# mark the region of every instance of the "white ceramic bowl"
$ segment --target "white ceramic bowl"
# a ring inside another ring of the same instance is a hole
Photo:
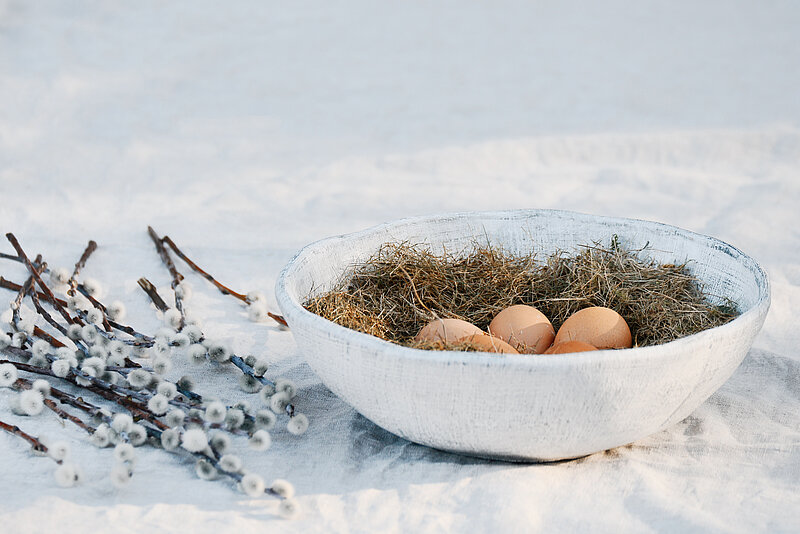
[[[478,456],[529,461],[549,461],[573,458],[627,444],[663,429],[685,418],[730,377],[747,353],[767,314],[770,300],[768,278],[755,261],[727,243],[661,223],[548,210],[513,211],[461,213],[401,220],[352,234],[321,240],[302,249],[283,270],[276,284],[276,298],[302,353],[326,386],[374,423],[408,440],[444,450]],[[545,255],[596,241],[608,243],[617,234],[622,244],[635,249],[650,243],[650,255],[659,262],[690,262],[689,266],[710,294],[730,298],[738,304],[742,315],[727,324],[658,346],[548,356],[426,351],[403,347],[338,325],[303,309],[305,300],[330,289],[385,242],[409,241],[457,251],[486,240],[511,252],[536,251]]]

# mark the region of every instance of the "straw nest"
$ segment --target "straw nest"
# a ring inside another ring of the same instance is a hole
[[[418,343],[413,339],[422,327],[436,317],[463,319],[485,330],[494,316],[506,307],[516,304],[530,304],[545,314],[557,330],[568,316],[580,309],[591,306],[607,306],[621,314],[631,329],[635,346],[659,344],[726,323],[737,315],[736,304],[726,300],[723,305],[712,304],[697,279],[691,275],[686,265],[659,264],[646,257],[646,250],[625,250],[615,238],[608,246],[584,245],[572,253],[558,252],[538,261],[534,253],[523,255],[508,254],[499,248],[475,245],[470,251],[435,254],[427,246],[411,243],[386,243],[366,262],[357,266],[332,290],[305,303],[307,309],[340,325],[403,345],[436,350],[475,350],[468,344]]]

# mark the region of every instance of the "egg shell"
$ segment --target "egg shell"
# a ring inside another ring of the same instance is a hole
[[[495,316],[489,326],[489,333],[507,342],[519,352],[540,354],[553,344],[555,333],[554,328],[546,316],[534,307],[526,305],[514,305],[503,310]]]
[[[596,351],[598,349],[592,345],[581,341],[566,341],[554,345],[545,351],[544,354],[559,354],[579,352],[590,351]]]
[[[433,342],[442,341],[448,343],[454,343],[466,337],[478,334],[483,334],[484,332],[474,325],[468,322],[458,319],[446,318],[444,319],[435,319],[421,329],[415,339],[418,341],[426,341]]]
[[[502,353],[513,354],[518,354],[518,351],[514,349],[511,345],[496,337],[486,334],[480,333],[482,334],[475,334],[469,337],[462,339],[463,342],[468,342],[479,348],[484,352]]]
[[[555,337],[554,344],[558,344],[567,341],[581,341],[589,344],[599,349],[607,349],[628,348],[632,347],[632,338],[630,330],[624,319],[614,310],[604,307],[590,307],[578,311],[571,315],[562,325]]]

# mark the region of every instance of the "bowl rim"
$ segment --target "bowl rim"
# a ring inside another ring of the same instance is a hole
[[[282,313],[290,319],[300,319],[305,323],[303,327],[327,331],[373,352],[385,356],[393,355],[429,363],[449,362],[464,365],[507,365],[527,367],[553,367],[570,366],[602,360],[604,365],[629,365],[633,360],[642,357],[657,359],[669,357],[673,352],[670,348],[678,348],[682,345],[700,343],[723,332],[737,328],[745,322],[766,314],[770,306],[771,294],[769,279],[763,268],[752,258],[736,247],[717,238],[661,222],[642,219],[606,216],[566,210],[550,209],[512,209],[503,210],[446,212],[437,214],[408,217],[382,223],[354,232],[336,235],[320,239],[306,245],[297,251],[281,271],[275,285],[275,295]],[[762,283],[759,297],[753,305],[730,322],[661,344],[637,347],[549,355],[537,354],[515,354],[455,351],[435,351],[412,348],[387,341],[372,335],[347,328],[307,310],[287,289],[287,283],[301,260],[318,249],[336,242],[356,239],[378,232],[403,226],[441,220],[466,219],[474,217],[503,219],[522,218],[531,214],[577,216],[617,223],[643,223],[647,226],[678,230],[683,233],[716,245],[719,250],[736,252],[739,260],[751,263],[758,282]]]

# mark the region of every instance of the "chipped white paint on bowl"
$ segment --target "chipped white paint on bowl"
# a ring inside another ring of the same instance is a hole
[[[276,298],[306,360],[329,388],[375,424],[411,441],[445,450],[472,455],[519,460],[548,461],[578,457],[630,443],[665,428],[685,418],[727,380],[743,360],[764,320],[770,303],[768,278],[758,264],[739,250],[719,240],[660,223],[548,210],[520,210],[497,212],[475,212],[406,219],[352,234],[321,240],[302,249],[283,270],[276,285]],[[661,262],[690,262],[690,267],[710,294],[733,299],[744,313],[728,324],[658,346],[547,356],[425,351],[402,347],[340,326],[304,310],[302,302],[333,287],[357,262],[365,260],[385,242],[408,241],[456,251],[485,240],[512,252],[535,250],[543,255],[597,241],[607,243],[616,233],[625,247],[638,248],[650,243],[652,257]]]

